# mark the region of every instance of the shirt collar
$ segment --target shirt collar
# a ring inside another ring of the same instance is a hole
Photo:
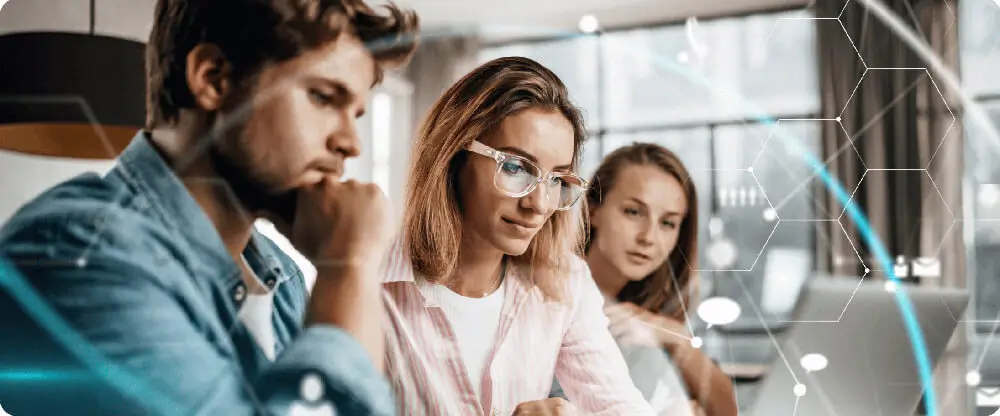
[[[404,247],[403,238],[400,237],[394,242],[389,250],[382,268],[382,283],[385,284],[399,282],[406,282],[415,283],[415,277],[410,257]]]
[[[178,232],[173,235],[191,248],[188,252],[196,273],[220,279],[222,284],[229,286],[241,280],[239,269],[228,253],[214,225],[180,179],[154,146],[148,132],[139,131],[132,141],[119,156],[115,169],[132,188],[135,195],[134,204],[150,209],[167,229]],[[291,274],[283,270],[280,260],[281,253],[254,229],[249,246],[243,251],[254,272],[260,276],[273,274],[280,282],[288,279]]]

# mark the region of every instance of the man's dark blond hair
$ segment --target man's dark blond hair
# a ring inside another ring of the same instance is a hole
[[[161,124],[175,122],[181,109],[194,107],[194,100],[187,85],[185,68],[187,56],[198,44],[212,44],[220,49],[231,66],[234,85],[245,86],[266,65],[286,61],[334,40],[345,33],[358,37],[367,47],[377,64],[376,83],[380,81],[383,69],[403,63],[413,53],[418,22],[415,12],[402,10],[391,4],[374,9],[361,0],[158,0],[155,9],[155,19],[147,47],[147,128],[151,129]]]

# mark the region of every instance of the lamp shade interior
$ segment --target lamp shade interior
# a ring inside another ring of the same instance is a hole
[[[0,56],[5,57],[0,72],[0,149],[43,156],[92,159],[112,159],[120,152],[144,123],[145,113],[145,78],[144,63],[145,45],[139,42],[107,36],[72,33],[31,32],[0,35]]]

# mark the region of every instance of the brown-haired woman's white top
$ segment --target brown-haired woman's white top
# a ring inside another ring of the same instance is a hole
[[[628,368],[617,345],[608,330],[608,319],[603,311],[603,299],[582,259],[574,257],[565,302],[546,301],[537,288],[531,287],[513,270],[503,282],[504,298],[495,337],[483,370],[479,388],[474,388],[465,367],[459,342],[446,314],[434,298],[424,295],[402,247],[398,244],[391,250],[383,271],[383,298],[387,322],[386,371],[395,390],[400,415],[509,415],[519,403],[548,398],[554,377],[559,380],[568,399],[585,414],[638,416],[654,414],[649,405],[633,384]]]

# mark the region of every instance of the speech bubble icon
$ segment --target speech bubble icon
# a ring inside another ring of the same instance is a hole
[[[826,368],[828,364],[828,359],[824,355],[816,353],[810,353],[802,357],[800,361],[801,366],[808,372],[813,372],[822,370]]]
[[[710,326],[715,325],[725,325],[733,322],[741,315],[741,309],[738,303],[732,299],[727,297],[714,297],[705,300],[699,306],[697,312],[698,316]]]

